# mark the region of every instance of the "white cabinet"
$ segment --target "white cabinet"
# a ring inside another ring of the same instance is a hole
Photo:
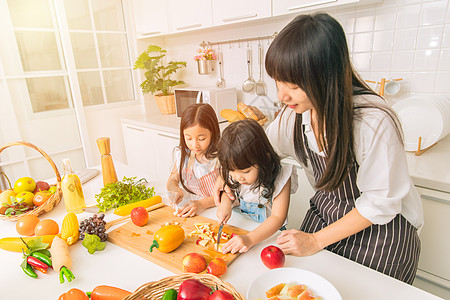
[[[335,6],[354,3],[363,4],[381,2],[381,0],[272,0],[272,16],[276,16],[295,13],[300,13],[304,11],[320,9]]]
[[[181,0],[169,0],[168,3],[169,28],[170,32],[177,32],[190,30],[203,28],[212,26],[212,19],[211,0],[193,0],[189,1]]]
[[[234,23],[238,22],[263,18],[271,16],[271,0],[248,0],[244,1],[238,0],[230,0],[226,1],[220,0],[212,0],[213,21],[213,25],[220,25]]]
[[[424,226],[420,233],[421,245],[421,251],[417,276],[441,285],[450,288],[450,257],[449,253],[450,245],[450,194],[433,190],[418,187],[417,189],[421,196],[424,212]]]
[[[142,38],[151,36],[156,35],[167,34],[168,32],[167,12],[166,7],[166,2],[158,0],[134,0],[132,1],[135,20],[136,33],[138,38]]]
[[[166,132],[159,130],[123,123],[122,126],[127,160],[128,166],[147,174],[151,185],[161,192],[165,189],[165,184],[168,178],[172,164],[172,154],[174,147],[179,144],[179,136],[170,132]]]
[[[315,192],[308,180],[304,171],[300,166],[296,166],[298,177],[298,188],[295,193],[290,195],[290,203],[288,213],[288,223],[286,227],[289,229],[299,229],[309,208],[309,201],[315,193]],[[291,159],[283,159],[281,164],[297,164]]]

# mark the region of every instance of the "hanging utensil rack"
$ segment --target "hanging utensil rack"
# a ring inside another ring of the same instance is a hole
[[[256,37],[252,37],[237,39],[235,39],[220,41],[211,42],[207,41],[203,41],[200,43],[200,47],[212,46],[217,45],[227,44],[242,43],[259,40],[257,41],[259,41],[267,39],[268,40],[272,39],[276,37],[278,33],[276,31],[274,34],[270,35]]]

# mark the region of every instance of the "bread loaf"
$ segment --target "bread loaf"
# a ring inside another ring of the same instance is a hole
[[[245,104],[241,102],[237,105],[238,110],[247,118],[253,119],[257,121],[258,121],[258,117],[253,111],[250,107]]]
[[[220,113],[221,116],[231,123],[241,120],[245,119],[245,116],[240,113],[239,111],[235,111],[231,109],[223,109]]]

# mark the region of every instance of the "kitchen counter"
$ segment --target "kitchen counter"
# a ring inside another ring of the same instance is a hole
[[[174,274],[114,244],[107,243],[106,250],[90,255],[87,250],[78,242],[70,247],[73,264],[71,269],[76,277],[71,283],[60,284],[57,273],[51,270],[45,275],[38,272],[39,279],[33,279],[24,274],[20,267],[22,260],[21,253],[0,250],[2,261],[2,271],[0,277],[0,290],[2,294],[14,299],[56,299],[61,294],[72,288],[78,288],[84,291],[90,291],[98,285],[110,285],[133,291],[143,284],[152,281],[157,281],[163,278]],[[299,268],[311,271],[323,277],[336,287],[344,299],[441,299],[433,295],[325,250],[314,255],[306,257],[287,256],[285,266]],[[276,235],[259,244],[237,258],[235,262],[231,264],[227,272],[221,279],[230,283],[242,294],[246,295],[247,289],[252,280],[268,270],[261,262],[259,255],[261,250],[268,245],[275,244]],[[94,195],[98,193],[102,185],[102,177],[100,175],[83,185],[87,205],[95,203]],[[234,214],[228,223],[248,230],[254,229],[258,224],[239,214]],[[40,216],[41,220],[46,218],[53,219],[61,225],[65,212],[63,201],[53,210]],[[16,222],[2,221],[0,232],[0,238],[14,236],[18,236],[15,227]],[[116,163],[118,178],[134,176],[142,177],[139,173],[120,163]],[[201,214],[214,220],[216,209],[212,208]],[[92,213],[84,212],[78,215],[79,221],[89,217]],[[104,217],[108,222],[118,217],[110,212]],[[250,277],[247,271],[251,269],[252,273]]]

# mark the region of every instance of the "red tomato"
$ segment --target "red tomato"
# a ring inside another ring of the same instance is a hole
[[[220,290],[216,290],[214,293],[209,296],[208,300],[234,300],[234,298],[229,292]]]
[[[208,300],[209,297],[211,292],[211,288],[205,285],[198,280],[194,279],[188,279],[184,281],[183,281],[181,285],[180,286],[177,300]]]

